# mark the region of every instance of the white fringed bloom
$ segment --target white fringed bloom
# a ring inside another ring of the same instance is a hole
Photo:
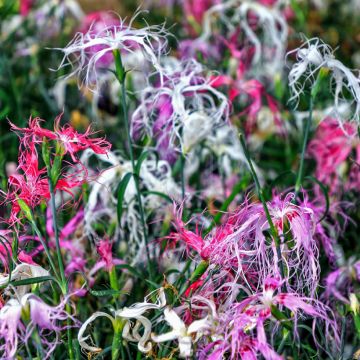
[[[329,69],[331,73],[331,80],[334,85],[334,112],[340,123],[343,121],[340,116],[342,103],[348,103],[355,104],[355,108],[352,115],[352,120],[359,122],[360,110],[360,78],[355,76],[353,72],[342,63],[334,57],[332,48],[317,37],[312,39],[306,40],[304,44],[298,48],[288,53],[289,54],[296,53],[297,62],[292,67],[289,74],[289,84],[292,94],[290,101],[294,101],[298,105],[300,96],[303,92],[305,87],[308,83],[312,86],[316,80],[316,76],[321,68]],[[350,101],[342,97],[344,90],[351,96],[352,100]]]
[[[149,26],[139,29],[133,27],[133,22],[140,12],[136,12],[128,24],[119,17],[119,26],[108,26],[98,33],[94,32],[92,28],[85,34],[78,32],[70,43],[64,48],[59,48],[55,49],[63,52],[64,56],[58,70],[66,66],[70,65],[73,69],[67,77],[77,76],[83,85],[90,88],[96,92],[99,90],[97,80],[98,79],[99,61],[103,56],[116,50],[120,50],[121,53],[134,53],[140,50],[147,61],[152,64],[155,69],[159,74],[162,79],[162,69],[160,63],[160,58],[167,49],[166,31],[164,26],[154,25]]]
[[[261,71],[272,75],[281,70],[286,49],[287,44],[288,28],[286,20],[280,9],[287,2],[279,1],[273,6],[265,6],[255,1],[233,0],[229,0],[215,5],[205,13],[203,23],[203,32],[199,39],[206,42],[210,41],[213,32],[212,28],[213,24],[222,23],[228,33],[234,33],[240,28],[245,34],[247,42],[254,46],[254,56],[252,62],[253,66],[261,65],[261,68],[256,68],[257,72]],[[253,18],[250,14],[256,16],[256,30],[254,30]],[[232,10],[231,15],[226,14]]]
[[[88,326],[97,318],[102,317],[108,318],[114,326],[116,320],[120,319],[125,322],[122,334],[123,339],[133,342],[137,342],[139,351],[146,353],[152,349],[152,345],[150,341],[151,329],[151,322],[143,314],[148,311],[154,309],[159,310],[166,306],[166,299],[164,291],[164,288],[159,288],[144,298],[144,302],[136,303],[129,307],[125,307],[121,309],[113,311],[113,316],[103,312],[95,312],[91,317],[86,320],[79,330],[78,337],[79,344],[81,348],[94,353],[100,352],[103,349],[89,344],[90,335],[84,335]],[[157,298],[155,303],[150,302],[150,298],[155,294],[153,293],[157,293]],[[140,327],[144,328],[141,336],[139,332]],[[134,325],[131,320],[136,320]]]
[[[164,138],[169,137],[170,144],[177,148],[177,141],[179,142],[182,153],[186,154],[194,145],[205,139],[214,127],[226,122],[228,118],[229,106],[228,100],[222,93],[211,86],[211,81],[203,77],[204,69],[195,59],[173,64],[167,68],[166,79],[160,87],[154,87],[150,85],[142,92],[141,102],[138,108],[134,112],[132,118],[132,132],[139,128],[151,136],[156,136],[158,144],[162,142]],[[161,102],[165,100],[172,107],[169,115],[165,122],[161,124],[162,130],[158,130],[157,116]]]
[[[192,344],[198,341],[203,335],[210,334],[214,324],[214,322],[217,318],[215,303],[201,296],[194,296],[191,302],[200,302],[204,304],[203,306],[194,304],[192,306],[194,309],[207,310],[208,314],[202,319],[193,321],[188,327],[186,325],[175,311],[169,307],[166,307],[164,311],[164,319],[172,329],[168,332],[164,334],[152,335],[152,340],[157,343],[177,340],[179,345],[180,358],[187,358],[193,355]]]
[[[105,155],[96,154],[91,150],[86,150],[83,154],[81,160],[87,168],[91,157],[96,157],[101,163],[110,165],[110,167],[104,170],[97,176],[96,180],[90,183],[90,191],[88,201],[84,210],[84,215],[85,233],[96,237],[96,233],[93,229],[93,225],[104,219],[110,219],[110,221],[116,221],[117,198],[115,193],[119,183],[126,174],[132,172],[132,167],[131,162],[123,159],[120,155],[113,152],[109,152]],[[128,247],[127,253],[133,265],[140,260],[143,255],[142,250],[145,246],[140,219],[140,215],[138,211],[136,198],[137,194],[134,180],[132,177],[128,184],[124,195],[123,204],[125,210],[122,219],[121,227],[117,227],[118,231],[122,231],[126,227],[129,231],[128,238],[126,242]],[[143,162],[140,171],[140,183],[146,190],[155,192],[162,193],[176,200],[181,199],[181,190],[172,178],[170,165],[165,161],[161,160],[157,161],[155,156],[149,156]],[[157,195],[150,193],[146,195],[142,194],[142,200],[147,211],[154,211],[158,214],[164,210],[164,199]]]

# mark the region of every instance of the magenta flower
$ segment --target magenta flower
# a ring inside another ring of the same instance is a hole
[[[29,119],[29,128],[20,128],[11,123],[11,130],[19,132],[23,135],[22,142],[25,146],[30,143],[42,143],[44,137],[50,140],[58,141],[63,147],[64,151],[63,155],[69,153],[73,161],[77,162],[75,155],[77,153],[84,150],[89,149],[93,150],[97,154],[106,154],[111,148],[111,144],[102,138],[94,138],[90,136],[94,135],[89,126],[85,133],[79,133],[71,126],[67,124],[61,127],[60,122],[63,114],[61,114],[55,119],[54,126],[54,131],[48,130],[41,127],[40,124],[43,120],[39,118]]]
[[[346,304],[350,304],[350,294],[355,292],[357,284],[360,282],[360,260],[354,262],[354,259],[351,259],[348,264],[339,267],[335,270],[331,272],[326,276],[325,281],[325,289],[324,298],[330,302],[334,298]]]
[[[268,94],[264,86],[260,81],[255,79],[247,80],[243,79],[243,72],[241,64],[237,71],[237,78],[236,80],[226,75],[213,76],[212,84],[215,88],[227,86],[230,102],[233,103],[238,100],[240,96],[247,95],[247,107],[237,115],[241,116],[246,115],[246,128],[249,133],[253,129],[262,110],[264,105],[262,100],[265,99],[272,115],[274,122],[280,130],[282,127],[278,105],[274,99]]]
[[[341,189],[341,185],[345,183],[347,162],[353,149],[360,153],[360,143],[356,136],[356,126],[351,123],[344,123],[342,128],[340,128],[338,121],[331,118],[326,118],[319,124],[314,137],[310,142],[308,148],[308,153],[315,158],[317,165],[315,174],[319,181],[330,187],[329,188],[332,195]],[[351,168],[350,177],[345,187],[354,188],[359,188],[360,182],[360,173],[358,164],[354,164]]]
[[[11,203],[12,205],[10,217],[7,221],[8,223],[13,224],[20,220],[18,216],[20,211],[20,207],[18,203],[18,199],[24,201],[32,210],[41,203],[50,199],[50,195],[48,181],[45,168],[39,170],[38,158],[38,154],[35,146],[35,142],[31,143],[24,142],[24,150],[20,144],[19,161],[18,169],[16,173],[10,176],[8,180],[9,190],[6,196],[6,201]],[[69,192],[74,187],[78,186],[82,181],[69,178],[61,178],[56,185],[56,190],[63,190]]]
[[[113,243],[108,240],[101,240],[98,245],[97,248],[99,254],[105,264],[105,268],[109,271],[111,270],[114,265],[112,253],[112,244]]]
[[[20,0],[20,12],[21,16],[27,17],[26,16],[28,15],[32,8],[34,4],[34,0]]]
[[[222,359],[226,356],[232,359],[257,359],[260,353],[265,359],[274,360],[279,360],[283,357],[276,353],[267,340],[267,332],[269,321],[277,324],[271,328],[271,338],[277,335],[281,336],[282,320],[272,315],[275,307],[280,313],[286,308],[292,312],[287,322],[293,324],[295,341],[300,341],[297,329],[297,324],[300,319],[313,319],[313,332],[315,342],[318,346],[315,329],[316,325],[324,327],[325,335],[328,341],[333,341],[335,351],[339,345],[338,327],[331,309],[316,299],[304,297],[294,293],[280,293],[281,282],[278,278],[266,277],[263,284],[263,290],[250,295],[240,302],[232,302],[225,308],[220,306],[218,313],[218,326],[216,330],[217,337],[211,342],[203,346],[199,351],[199,359]]]
[[[274,242],[267,238],[263,233],[269,230],[269,225],[261,203],[257,202],[251,203],[247,200],[239,209],[229,215],[223,225],[217,227],[203,239],[197,230],[195,233],[186,229],[181,219],[180,212],[176,214],[174,223],[176,231],[169,237],[177,241],[181,240],[190,248],[194,250],[204,259],[225,269],[232,269],[237,275],[243,279],[250,289],[257,287],[258,281],[262,282],[267,276],[279,276],[278,256]],[[313,210],[304,206],[299,206],[292,203],[293,194],[289,194],[283,198],[279,196],[272,201],[268,203],[271,218],[281,238],[281,248],[282,260],[285,266],[286,286],[288,291],[315,294],[319,279],[318,246],[315,237],[316,225]]]

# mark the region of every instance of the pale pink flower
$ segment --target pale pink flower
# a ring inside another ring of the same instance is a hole
[[[0,310],[0,337],[4,340],[0,346],[0,354],[3,359],[14,359],[17,353],[19,343],[25,343],[29,341],[35,328],[38,328],[39,339],[44,350],[45,359],[48,359],[55,348],[61,341],[60,332],[70,326],[78,325],[76,320],[69,315],[65,310],[65,301],[61,302],[58,306],[53,307],[46,304],[38,297],[32,294],[26,294],[21,299],[11,298]],[[24,323],[21,319],[23,311],[27,311],[29,309],[30,322]],[[70,325],[66,322],[68,320],[72,321]],[[49,335],[52,335],[52,339],[49,339]]]

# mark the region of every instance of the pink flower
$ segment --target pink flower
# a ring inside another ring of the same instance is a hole
[[[242,66],[239,65],[238,70],[237,78],[236,80],[226,75],[213,76],[211,84],[216,88],[224,86],[228,88],[229,99],[232,104],[239,99],[237,97],[246,95],[248,99],[248,106],[237,115],[246,115],[246,126],[248,133],[252,130],[256,123],[258,115],[263,107],[263,99],[265,99],[274,119],[274,123],[281,129],[282,125],[281,124],[280,113],[276,102],[267,92],[263,84],[259,81],[255,79],[247,80],[243,79],[243,74]]]
[[[184,0],[183,4],[184,12],[187,18],[191,18],[195,20],[198,24],[202,24],[203,17],[206,11],[212,7],[212,6],[221,2],[220,0]]]
[[[331,272],[326,276],[325,281],[325,289],[324,298],[330,302],[334,298],[346,304],[350,304],[349,298],[351,293],[356,291],[356,284],[360,282],[360,260],[354,262],[354,258],[350,260],[348,265],[342,266]]]
[[[12,203],[11,213],[8,221],[11,225],[19,220],[18,215],[20,211],[20,207],[17,201],[19,199],[23,201],[32,209],[36,208],[41,203],[50,199],[49,186],[45,168],[39,170],[38,154],[35,146],[36,142],[30,142],[26,135],[20,146],[19,153],[19,164],[16,173],[10,176],[8,180],[9,190],[6,196],[6,201]],[[71,188],[78,186],[82,181],[69,178],[61,178],[57,184],[55,190],[63,190],[69,192]],[[26,129],[25,134],[28,129]]]
[[[331,194],[335,194],[340,189],[343,182],[342,178],[345,174],[341,174],[341,170],[345,170],[346,163],[354,147],[359,154],[360,152],[360,142],[355,139],[356,133],[356,128],[354,124],[348,123],[342,124],[345,129],[340,128],[337,120],[331,118],[327,118],[321,122],[317,129],[314,137],[310,142],[308,148],[308,153],[315,158],[317,164],[315,174],[319,181],[329,186]],[[355,163],[352,168],[352,174],[355,175],[349,182],[349,186],[355,188],[359,186],[360,174],[359,168]]]
[[[20,12],[21,16],[27,16],[31,10],[34,4],[34,0],[20,0]]]
[[[71,326],[77,325],[77,321],[70,316],[65,310],[65,301],[61,302],[57,307],[50,306],[45,303],[38,297],[32,294],[28,294],[23,296],[20,300],[13,298],[8,301],[0,310],[0,335],[3,340],[0,349],[1,358],[6,359],[13,359],[18,352],[18,344],[28,342],[35,328],[38,328],[39,339],[44,350],[45,354],[45,359],[48,359],[60,341],[60,331],[66,329]],[[22,312],[26,310],[29,305],[30,322],[26,324],[21,320]],[[73,324],[69,325],[66,321],[70,319]]]
[[[269,225],[261,203],[257,202],[251,203],[247,200],[239,209],[229,215],[221,226],[216,227],[204,239],[196,228],[195,233],[187,229],[181,219],[181,211],[176,214],[174,224],[176,230],[169,237],[177,241],[182,241],[190,248],[194,250],[204,259],[225,269],[235,271],[237,275],[243,279],[249,288],[257,287],[256,283],[263,281],[268,276],[279,276],[280,272],[278,255],[274,242],[263,234],[269,230]],[[319,278],[318,246],[315,238],[316,224],[313,211],[305,206],[298,206],[292,203],[293,194],[288,194],[283,198],[279,196],[268,204],[270,215],[281,239],[280,247],[287,280],[286,285],[288,291],[292,291],[315,294]]]
[[[260,353],[266,360],[279,360],[283,358],[273,350],[267,339],[268,327],[269,322],[277,323],[271,327],[271,337],[282,336],[283,319],[277,318],[273,313],[275,309],[284,315],[284,308],[290,310],[290,314],[286,324],[293,324],[294,337],[296,341],[300,341],[297,329],[298,320],[308,318],[313,320],[313,327],[314,341],[318,345],[316,334],[316,326],[322,326],[326,337],[327,341],[333,341],[335,349],[339,344],[338,327],[331,309],[316,299],[301,296],[295,293],[284,293],[280,292],[281,281],[277,278],[268,277],[264,279],[262,290],[246,297],[239,302],[233,301],[226,307],[220,306],[218,310],[218,325],[216,331],[218,339],[204,346],[199,352],[199,359],[207,359],[220,360],[226,356],[232,359],[257,359]]]
[[[91,149],[94,153],[99,154],[106,154],[111,148],[111,144],[102,138],[90,138],[94,133],[91,132],[91,128],[89,127],[84,134],[78,133],[74,128],[67,124],[61,128],[60,126],[61,114],[55,121],[55,125],[54,130],[58,140],[61,142],[65,150],[65,154],[68,153],[71,155],[73,161],[76,162],[75,154],[80,151]]]
[[[99,254],[105,264],[107,271],[110,271],[114,265],[112,254],[112,244],[110,241],[106,240],[101,240],[98,245],[97,248]]]
[[[63,114],[60,114],[55,120],[54,131],[48,130],[41,127],[40,124],[43,120],[39,118],[29,119],[29,128],[20,128],[11,123],[11,130],[19,132],[23,135],[21,142],[26,146],[31,143],[35,143],[37,144],[42,143],[44,137],[48,139],[60,142],[64,149],[64,155],[69,153],[73,161],[77,162],[75,155],[77,153],[84,150],[89,149],[93,150],[97,154],[105,154],[111,149],[111,144],[102,138],[92,138],[93,133],[90,127],[82,134],[77,132],[73,127],[68,124],[61,127],[60,122]]]

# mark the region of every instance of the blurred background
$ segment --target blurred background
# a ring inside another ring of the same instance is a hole
[[[65,82],[61,80],[68,70],[65,68],[55,72],[62,60],[62,53],[51,48],[63,48],[77,32],[89,26],[93,15],[99,12],[110,12],[111,16],[118,16],[130,19],[138,8],[149,10],[136,19],[135,26],[142,26],[146,23],[151,24],[160,24],[164,22],[174,36],[169,39],[173,53],[176,53],[181,39],[195,38],[201,30],[201,19],[196,7],[210,7],[219,1],[209,0],[104,0],[100,1],[88,0],[23,0],[19,1],[7,0],[0,0],[0,163],[3,170],[5,159],[15,161],[17,154],[16,135],[9,132],[8,119],[22,127],[30,116],[39,116],[44,119],[54,119],[59,112],[64,111],[64,119],[79,129],[85,128],[91,123],[95,128],[104,129],[115,138],[118,131],[115,118],[118,112],[117,100],[111,94],[111,86],[105,84],[101,97],[95,98],[91,92],[84,90],[79,92],[76,80]],[[338,50],[336,56],[351,68],[360,68],[360,0],[326,0],[288,1],[292,12],[290,16],[290,34],[288,40],[288,48],[293,50],[300,42],[299,32],[309,38],[318,36]],[[270,4],[276,1],[266,0]]]

